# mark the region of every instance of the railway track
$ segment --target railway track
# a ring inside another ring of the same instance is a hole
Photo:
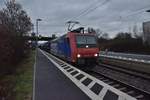
[[[135,75],[134,77],[134,74],[129,74],[125,71],[124,73],[123,70],[118,70],[111,68],[107,66],[107,67],[103,65],[104,66],[97,65],[94,69],[90,71],[88,70],[86,70],[86,72],[100,80],[112,86],[117,89],[126,93],[138,99],[139,100],[150,100],[150,90],[149,92],[150,86],[149,87],[150,81],[146,80],[143,80],[140,76],[140,78]],[[127,75],[128,75],[128,77],[124,76]],[[149,88],[147,91],[147,87]],[[145,81],[147,82],[144,82]]]
[[[106,83],[107,84],[108,84],[119,90],[124,92],[127,93],[127,94],[132,96],[139,100],[150,100],[150,94],[147,92],[139,89],[133,86],[129,85],[125,83],[111,78],[103,74],[98,73],[95,71],[86,71],[86,72],[100,80]]]
[[[104,64],[100,64],[96,66],[95,69],[92,70],[96,70],[100,73],[102,73],[114,79],[116,79],[121,81],[125,83],[136,87],[137,88],[138,88],[147,92],[150,93],[150,87],[149,83],[150,85],[150,80],[148,75],[146,74],[140,73],[139,71],[139,73],[135,71],[129,70],[125,69],[127,70],[118,67],[118,68],[115,66],[108,65]],[[139,75],[143,75],[144,76],[139,76]]]
[[[132,69],[129,69],[118,66],[112,65],[110,64],[100,63],[97,65],[102,66],[103,66],[107,68],[121,72],[131,75],[135,77],[139,77],[147,80],[150,80],[150,75],[147,73],[140,72]]]

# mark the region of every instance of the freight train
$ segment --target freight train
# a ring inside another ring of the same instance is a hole
[[[85,34],[83,26],[79,28],[69,32],[66,34],[62,36],[51,41],[49,47],[46,49],[51,51],[49,52],[54,55],[59,57],[60,58],[65,60],[66,61],[76,64],[80,65],[89,64],[95,64],[98,58],[99,49],[97,45],[97,38],[95,34],[93,33],[86,33]],[[47,43],[46,45],[48,45]]]

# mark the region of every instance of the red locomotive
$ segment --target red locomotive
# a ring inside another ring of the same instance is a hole
[[[51,53],[67,61],[77,64],[95,64],[98,58],[99,49],[97,45],[96,35],[91,33],[86,33],[85,34],[84,29],[85,28],[81,27],[77,29],[69,32],[66,34],[52,41],[51,42],[51,47],[50,45],[51,51]]]

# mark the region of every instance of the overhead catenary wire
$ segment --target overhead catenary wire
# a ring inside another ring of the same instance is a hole
[[[121,20],[122,19],[135,15],[136,15],[142,12],[146,12],[147,9],[150,9],[150,5],[148,5],[148,6],[140,8],[141,9],[138,9],[131,13],[125,16],[121,16]]]
[[[98,5],[84,13],[77,18],[79,18],[88,14],[92,12],[98,8],[104,5],[110,1],[111,0],[107,0],[105,1],[99,5]]]
[[[125,29],[123,26],[121,29],[121,27],[123,23],[123,19],[128,18],[128,17],[136,15],[144,11],[145,13],[146,9],[150,9],[150,5],[143,7],[135,10],[131,13],[125,16],[119,16],[118,22],[119,21],[121,22],[117,25],[116,26],[118,27],[109,29],[106,31],[117,30],[120,29],[118,30]],[[145,19],[144,18],[144,20],[145,20]]]
[[[44,24],[46,25],[41,25],[39,26],[46,27],[65,27],[65,25],[60,25],[62,24],[59,25],[55,24],[57,25],[53,24]]]
[[[79,14],[79,15],[71,18],[71,20],[74,20],[81,17],[86,15],[98,8],[104,5],[111,0],[106,0],[102,2],[99,0],[93,3],[89,6],[87,6],[89,7],[80,13]],[[42,25],[42,27],[65,27],[62,25]],[[84,24],[84,26],[85,26],[85,25]]]
[[[75,20],[90,13],[96,9],[104,5],[110,1],[111,0],[106,0],[101,3],[100,2],[99,0],[93,4],[91,4],[88,8],[83,11],[78,15],[74,17],[73,17],[69,20]]]
[[[97,1],[91,4],[85,9],[76,16],[75,16],[69,19],[71,20],[85,12],[92,8],[95,4],[96,3],[100,1],[98,0]]]
[[[121,25],[123,23],[122,20],[125,18],[138,14],[144,11],[145,11],[145,10],[150,8],[150,5],[148,5],[148,6],[140,8],[141,9],[138,9],[131,13],[125,16],[119,16],[118,22],[119,21],[121,21],[119,24],[118,26],[117,24],[117,27]],[[95,6],[94,8],[85,10],[83,13],[75,17],[72,17],[75,19],[80,18],[82,16],[86,15],[91,12],[98,8],[100,6]],[[108,2],[108,0],[104,1],[101,5],[102,6]],[[106,30],[109,31],[114,29],[108,29],[110,30]],[[118,28],[115,28],[115,30],[118,29]],[[121,28],[119,28],[119,29],[120,29]],[[123,28],[122,27],[122,29],[123,29]]]
[[[81,18],[81,17],[86,15],[92,12],[98,8],[104,5],[110,1],[111,0],[105,0],[104,2],[100,2],[100,0],[97,1],[93,3],[89,6],[88,7],[88,8],[79,13],[79,15],[72,17],[71,20],[75,20]],[[147,6],[136,10],[129,14],[124,16],[120,16],[122,17],[118,16],[121,17],[118,19],[122,22],[118,25],[116,25],[117,27],[121,25],[123,22],[120,20],[124,20],[123,19],[133,15],[135,15],[141,12],[147,8],[149,8],[149,6]],[[62,25],[43,25],[41,26],[52,27],[65,27]],[[112,28],[111,30],[113,30]]]

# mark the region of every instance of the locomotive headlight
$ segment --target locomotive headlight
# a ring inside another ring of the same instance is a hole
[[[82,56],[79,54],[77,54],[77,57],[80,58]]]
[[[95,57],[99,56],[97,55],[99,54],[94,54]]]

